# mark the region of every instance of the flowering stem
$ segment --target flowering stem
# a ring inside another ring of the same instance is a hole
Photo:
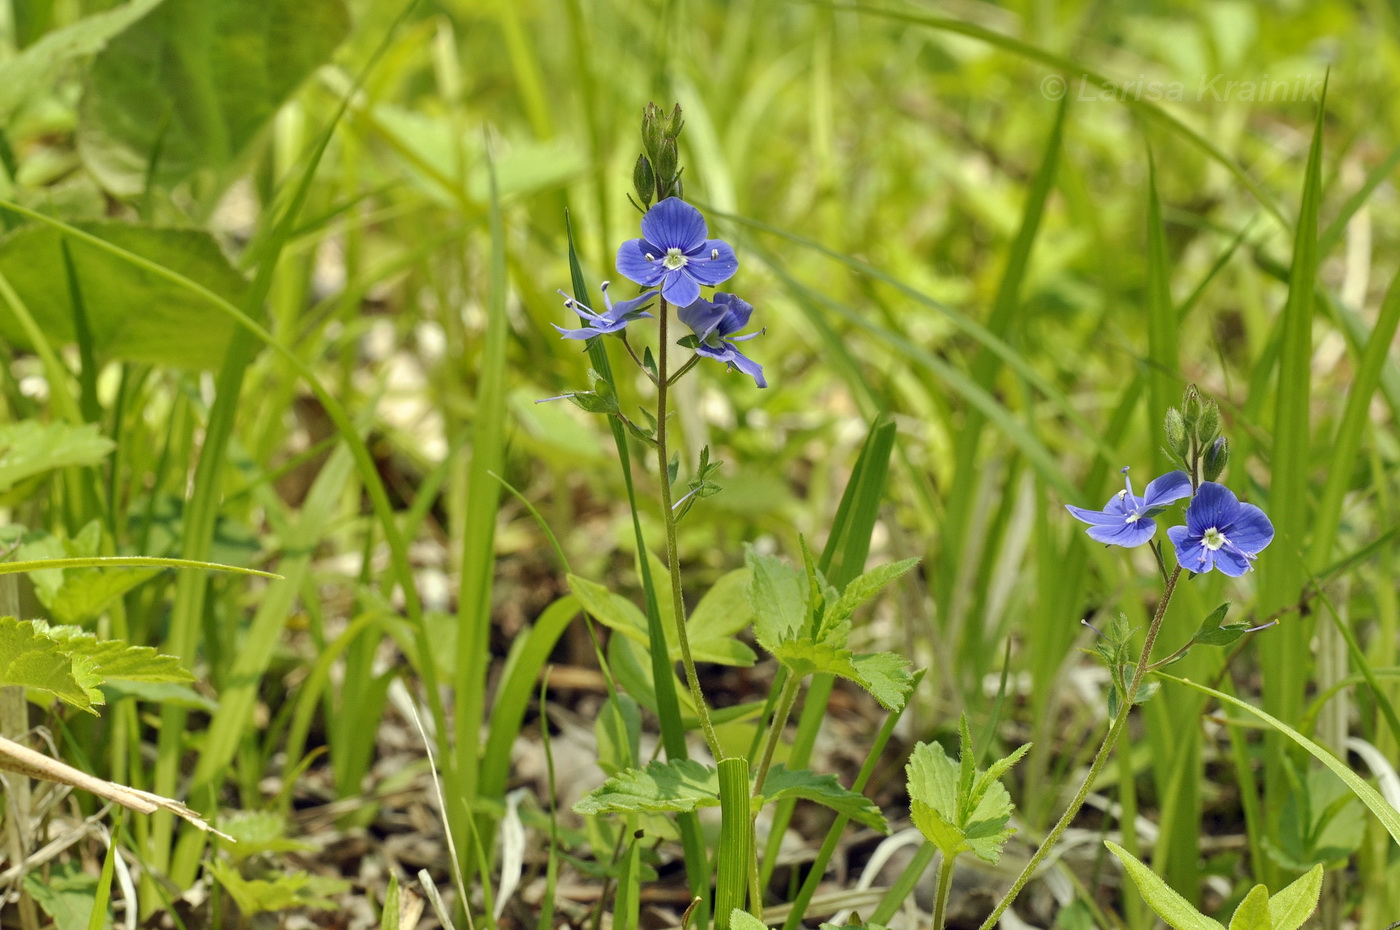
[[[1085,802],[1097,777],[1104,766],[1125,726],[1136,696],[1149,665],[1150,656],[1182,569],[1178,564],[1168,577],[1147,632],[1142,651],[1129,684],[1103,743],[1098,749],[1084,781],[1062,816],[1038,848],[1011,887],[979,930],[992,930],[1046,857]]]
[[[673,507],[667,442],[668,362],[668,304],[664,298],[660,300],[657,390],[657,417],[656,438],[662,511],[666,534],[667,565],[670,578],[673,603],[673,613],[687,682],[708,747],[717,762],[725,758],[716,737],[700,685],[688,638],[678,552],[676,517]]]
[[[931,926],[932,930],[943,930],[946,922],[946,912],[951,890],[954,859],[943,854],[940,861],[936,896],[932,922]]]
[[[693,368],[700,361],[701,355],[695,354],[675,372],[669,379],[668,386],[676,382]]]

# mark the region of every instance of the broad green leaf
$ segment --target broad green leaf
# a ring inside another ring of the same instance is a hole
[[[1105,841],[1105,845],[1120,860],[1144,899],[1163,921],[1176,930],[1225,930],[1221,924],[1197,911],[1188,901],[1171,888],[1145,865],[1121,847],[1109,841]]]
[[[78,288],[82,294],[93,348],[98,359],[137,362],[194,370],[212,369],[221,363],[234,325],[230,318],[212,308],[205,298],[86,242],[70,239],[68,244]],[[47,225],[24,226],[0,241],[0,269],[27,306],[47,311],[34,316],[48,339],[58,346],[75,342],[71,294],[61,248],[62,232]],[[220,296],[238,304],[247,285],[208,233],[190,229],[153,228],[109,222],[77,225],[85,231],[191,279]],[[32,348],[12,313],[0,313],[0,339],[25,348]]]
[[[1317,908],[1323,881],[1323,866],[1319,863],[1302,876],[1270,898],[1268,902],[1268,913],[1271,930],[1298,930]]]
[[[745,911],[738,908],[732,908],[729,927],[733,930],[768,930],[767,924]]]
[[[65,27],[46,34],[32,45],[0,64],[0,117],[8,117],[24,102],[40,99],[53,92],[57,77],[71,60],[96,53],[114,36],[120,33],[159,4],[162,0],[133,0],[121,6],[83,18]]]
[[[100,463],[115,445],[100,433],[96,424],[73,425],[61,422],[47,423],[35,420],[22,420],[14,423],[0,423],[0,491],[6,490],[23,480],[51,470],[73,466],[88,466]],[[0,312],[0,334],[5,334],[5,327],[13,324],[12,315]],[[4,264],[3,245],[0,245],[0,268]]]
[[[201,169],[219,169],[231,164],[302,81],[327,60],[349,31],[349,18],[343,0],[166,0],[158,9],[113,39],[91,64],[79,110],[78,145],[86,166],[105,187],[120,195],[134,195],[144,190],[149,175],[158,187],[169,187]]]
[[[809,609],[807,587],[803,574],[776,557],[758,554],[750,548],[745,557],[751,574],[747,592],[753,615],[755,638],[764,649],[772,653],[779,644],[801,633],[807,620]]]
[[[594,727],[597,749],[597,762],[607,775],[614,775],[623,770],[637,766],[640,750],[641,716],[638,702],[626,694],[615,694],[610,696],[599,711]]]
[[[700,807],[719,806],[718,774],[715,769],[688,758],[664,762],[656,761],[641,769],[629,769],[607,779],[604,784],[575,803],[574,810],[581,814],[684,811],[692,811]]]
[[[913,685],[907,660],[894,653],[859,654],[825,643],[815,643],[808,639],[795,639],[777,644],[770,652],[798,676],[816,673],[828,673],[856,682],[872,694],[883,707],[892,710],[901,709]]]
[[[0,617],[0,685],[9,685],[47,691],[73,706],[90,711],[93,703],[101,703],[101,694],[94,702],[93,695],[99,681],[92,673],[91,662],[76,663],[64,645],[37,631],[33,622],[18,620],[12,617]]]
[[[1232,916],[1228,930],[1270,930],[1270,913],[1268,905],[1269,895],[1265,886],[1260,884],[1254,886],[1240,903]]]
[[[692,643],[729,641],[742,646],[731,638],[753,621],[753,610],[746,594],[750,576],[748,569],[738,569],[719,577],[700,600],[688,618],[687,627]],[[754,661],[752,650],[744,647],[750,658],[748,665]]]
[[[110,705],[122,699],[131,698],[156,704],[183,707],[212,715],[220,707],[218,702],[186,685],[174,683],[163,683],[132,681],[106,681],[100,687]]]
[[[760,805],[788,798],[802,798],[816,802],[871,828],[887,833],[888,827],[879,809],[865,796],[842,787],[833,774],[818,775],[808,770],[788,770],[781,763],[771,769],[765,781]]]
[[[600,622],[646,648],[650,645],[645,616],[636,605],[602,585],[571,574],[568,578],[571,592],[577,597],[584,610]],[[733,638],[732,632],[725,631],[726,624],[709,613],[700,617],[704,625],[697,630],[694,617],[687,619],[687,625],[692,655],[695,661],[734,666],[751,666],[756,658],[750,648]],[[680,660],[681,654],[672,621],[666,616],[662,625],[666,638],[669,658],[674,662]],[[732,601],[732,592],[722,592],[722,599],[715,609],[724,609],[723,601]],[[740,618],[746,623],[747,615]]]
[[[827,631],[841,628],[847,623],[857,608],[875,596],[885,585],[901,576],[918,564],[917,557],[881,565],[859,576],[847,585],[836,604],[828,609],[822,619],[822,634],[818,638],[826,638]],[[844,636],[840,640],[844,645]]]

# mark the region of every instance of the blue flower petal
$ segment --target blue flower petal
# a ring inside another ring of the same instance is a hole
[[[695,302],[700,296],[700,286],[691,275],[687,273],[687,269],[678,269],[665,273],[661,292],[664,299],[677,306],[687,306]]]
[[[748,303],[734,294],[716,292],[714,296],[714,304],[725,309],[719,324],[720,335],[727,337],[744,329],[747,325],[754,308]]]
[[[726,311],[724,307],[703,299],[699,299],[678,309],[678,318],[691,329],[703,343],[716,330],[725,317]],[[716,295],[717,299],[724,295]]]
[[[645,238],[659,247],[658,257],[671,248],[677,248],[687,254],[705,246],[708,230],[703,216],[698,209],[675,197],[669,197],[650,208],[641,221],[641,229]]]
[[[1214,568],[1231,577],[1239,577],[1251,570],[1251,561],[1246,555],[1227,546],[1214,552]]]
[[[700,283],[707,286],[714,286],[724,282],[734,275],[738,267],[738,260],[732,248],[721,240],[712,239],[704,242],[702,249],[690,257],[684,271],[693,276]]]
[[[754,378],[757,387],[761,389],[767,387],[767,382],[763,375],[763,370],[762,366],[745,356],[730,344],[731,348],[729,363],[741,372]]]
[[[1153,509],[1191,495],[1192,491],[1190,477],[1183,471],[1177,470],[1153,479],[1144,490],[1144,500],[1146,508]]]
[[[1240,512],[1228,534],[1230,541],[1243,551],[1252,555],[1257,554],[1270,544],[1274,536],[1274,527],[1261,509],[1254,505],[1246,503],[1240,503]]]
[[[1233,522],[1238,515],[1240,505],[1236,497],[1228,488],[1213,482],[1202,482],[1186,512],[1187,526],[1193,537],[1202,537],[1207,529],[1214,528],[1223,528]]]
[[[1124,522],[1121,517],[1117,526],[1097,525],[1089,527],[1085,532],[1092,538],[1099,542],[1129,548],[1138,546],[1150,540],[1156,531],[1155,522],[1147,517],[1130,523]]]
[[[1101,511],[1093,511],[1071,505],[1066,505],[1066,509],[1078,520],[1095,526],[1120,525],[1124,523],[1124,515],[1121,510],[1117,512]],[[1111,505],[1115,501],[1109,501]]]
[[[657,258],[659,254],[655,246],[643,239],[634,239],[622,244],[617,252],[616,263],[617,271],[625,277],[645,287],[653,287],[660,283],[665,275],[665,269]],[[647,254],[653,255],[653,261],[646,258]]]

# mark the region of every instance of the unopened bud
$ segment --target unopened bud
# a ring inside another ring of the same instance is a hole
[[[1194,384],[1188,386],[1184,395],[1182,408],[1183,418],[1189,434],[1194,434],[1196,426],[1200,419],[1202,411],[1202,404]]]
[[[667,134],[667,118],[661,109],[653,101],[645,106],[641,130],[644,147],[648,153],[654,154],[660,147]]]
[[[656,191],[655,182],[655,175],[650,162],[644,154],[639,156],[634,168],[633,176],[634,188],[639,199],[644,207],[649,207]]]
[[[1172,407],[1167,412],[1164,425],[1169,449],[1180,460],[1185,461],[1189,453],[1189,446],[1185,422],[1179,409]]]
[[[1217,404],[1212,401],[1205,401],[1202,406],[1202,412],[1196,428],[1196,435],[1200,448],[1204,449],[1210,447],[1217,439],[1221,438],[1221,418]]]
[[[673,140],[678,136],[682,129],[684,124],[680,105],[677,103],[674,108],[667,121],[666,128],[666,135]]]
[[[654,152],[655,162],[654,166],[656,176],[664,186],[669,186],[670,182],[675,178],[678,166],[678,153],[675,140],[669,137],[664,139],[658,149]]]
[[[1227,466],[1230,454],[1228,439],[1222,436],[1206,447],[1203,459],[1203,476],[1206,481],[1216,481]]]

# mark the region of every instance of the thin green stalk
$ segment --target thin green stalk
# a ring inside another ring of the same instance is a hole
[[[667,562],[672,594],[674,619],[688,685],[707,744],[717,762],[725,758],[715,733],[699,681],[688,638],[679,561],[676,518],[673,509],[667,446],[668,358],[668,302],[663,298],[660,302],[657,365],[657,423],[656,440],[663,522],[665,526]]]
[[[800,685],[800,677],[790,673],[783,686],[777,707],[769,727],[760,764],[756,776],[753,791],[755,796],[760,794],[772,761],[776,747],[795,703]]]
[[[1062,816],[1030,859],[1011,887],[979,930],[992,930],[1046,857],[1082,806],[1124,728],[1149,663],[1150,656],[1182,569],[1178,564],[1169,577],[1149,627],[1140,657],[1135,667],[1133,676],[1105,739],[1094,757],[1084,781]]]
[[[951,890],[954,861],[945,856],[940,860],[938,881],[932,923],[932,930],[942,930],[945,925],[947,906]]]

